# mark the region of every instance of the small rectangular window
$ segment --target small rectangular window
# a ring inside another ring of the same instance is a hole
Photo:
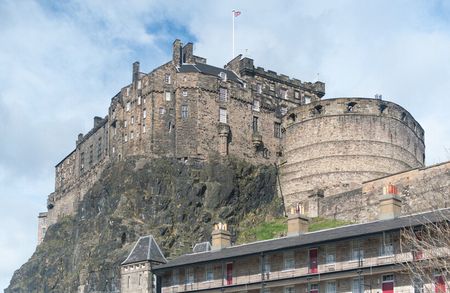
[[[298,100],[299,98],[300,100],[300,92],[298,91],[294,91],[294,98]]]
[[[182,92],[182,96],[185,97],[189,96],[188,95],[188,94],[187,90],[183,90]]]
[[[223,108],[220,108],[219,111],[219,122],[223,123],[227,123],[227,110]]]
[[[317,284],[310,284],[309,287],[309,292],[312,293],[318,293],[319,291],[319,285]]]
[[[124,123],[124,127],[125,129],[128,125],[127,120],[125,120]]]
[[[253,115],[253,119],[252,128],[254,133],[257,133],[258,131],[258,117],[254,116]]]
[[[130,134],[130,139],[134,139],[134,133],[132,130]]]
[[[166,84],[170,84],[171,82],[171,75],[166,73],[164,77],[164,81]]]
[[[142,127],[142,130],[144,134],[146,131],[146,126],[145,123]]]
[[[335,264],[336,258],[336,250],[334,245],[329,245],[331,246],[327,246],[326,251],[326,264]]]
[[[137,85],[137,89],[141,89],[141,84],[142,86],[141,80],[138,80]]]
[[[131,105],[130,101],[129,103],[128,101],[126,104],[126,111],[130,111]]]
[[[364,293],[364,279],[362,276],[358,278],[354,278],[352,282],[352,293]]]
[[[252,110],[255,111],[259,112],[260,110],[260,101],[256,99],[254,100],[253,101]]]
[[[327,282],[326,285],[326,293],[336,293],[336,282],[334,281],[330,282]]]
[[[132,116],[131,119],[131,123],[133,126],[134,122],[134,116]]]
[[[258,83],[256,86],[257,93],[260,94],[262,93],[262,85]]]
[[[181,118],[184,119],[188,118],[188,106],[186,105],[182,105],[181,108]]]
[[[139,105],[141,105],[141,96],[138,96],[137,103]]]
[[[309,96],[304,96],[304,104],[308,104],[311,103],[311,97]]]
[[[294,253],[292,252],[288,252],[284,253],[284,270],[291,270],[295,268],[295,264]]]
[[[167,101],[171,101],[171,92],[167,91],[165,93],[165,100]]]
[[[143,117],[145,120],[146,116],[146,109],[144,109],[143,112]]]
[[[284,99],[287,99],[287,95],[288,91],[285,89],[280,89],[280,97]]]
[[[220,88],[219,91],[219,101],[222,102],[227,102],[228,98],[228,92],[226,88]]]
[[[274,137],[279,138],[281,138],[281,123],[275,122],[274,123]]]
[[[212,281],[214,278],[214,274],[212,265],[209,265],[209,264],[205,266],[205,277],[206,281]]]
[[[390,256],[394,254],[393,240],[393,236],[392,233],[383,233],[381,240],[380,251],[380,256]]]
[[[269,86],[269,90],[271,91],[275,91],[275,84],[274,83],[270,83]]]
[[[160,107],[159,109],[159,113],[160,115],[164,115],[166,112],[164,107]]]
[[[281,115],[285,115],[287,112],[287,107],[283,106],[280,108],[280,111]]]
[[[147,103],[146,102],[146,98],[144,96],[143,100],[143,104]]]
[[[361,240],[353,240],[351,243],[352,247],[351,254],[351,260],[354,261],[361,261],[364,257],[364,251],[363,249]]]
[[[128,136],[126,133],[124,136],[124,142],[127,142],[128,140]]]

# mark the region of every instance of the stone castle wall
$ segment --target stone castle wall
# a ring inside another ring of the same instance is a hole
[[[306,105],[298,107],[288,112],[284,121],[286,131],[283,142],[284,154],[281,165],[281,185],[286,202],[288,206],[307,201],[313,190],[321,189],[325,197],[361,187],[362,182],[403,171],[424,166],[424,132],[422,128],[406,110],[393,103],[375,99],[353,98],[338,98],[319,101]]]

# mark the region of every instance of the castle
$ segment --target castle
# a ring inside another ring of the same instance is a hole
[[[280,172],[278,191],[287,208],[301,203],[309,216],[328,216],[346,218],[363,222],[375,218],[375,208],[371,201],[386,183],[393,181],[399,185],[403,194],[445,173],[450,167],[448,163],[424,169],[425,156],[424,131],[418,122],[400,105],[377,98],[349,98],[321,99],[325,94],[325,84],[321,82],[305,82],[255,66],[252,59],[239,55],[222,68],[208,65],[205,58],[193,55],[193,43],[182,44],[179,39],[173,43],[172,60],[148,73],[140,73],[138,61],[132,65],[132,83],[124,87],[112,98],[108,113],[105,117],[95,117],[93,128],[85,135],[79,133],[75,149],[56,165],[55,190],[48,198],[48,211],[39,215],[39,243],[47,227],[57,221],[60,216],[74,213],[76,205],[96,180],[107,163],[133,156],[162,157],[174,157],[188,164],[216,158],[232,156],[257,164],[275,164]],[[416,197],[409,198],[409,211],[420,210],[420,197],[435,190],[431,186],[420,191]]]

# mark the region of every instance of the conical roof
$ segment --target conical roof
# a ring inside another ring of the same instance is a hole
[[[144,236],[139,238],[132,250],[124,262],[122,262],[122,265],[146,261],[162,264],[168,263],[152,235],[147,235],[149,236]]]

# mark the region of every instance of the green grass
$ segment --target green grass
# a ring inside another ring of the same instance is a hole
[[[237,242],[239,244],[247,243],[256,241],[265,240],[276,238],[287,234],[287,218],[276,218],[270,221],[266,221],[256,225],[241,232],[238,237]],[[321,218],[314,218],[310,220],[309,232],[319,231],[320,230],[338,227],[350,224],[352,224],[351,222],[347,221],[333,219]]]
[[[322,218],[318,217],[320,218],[313,218],[310,223],[309,228],[309,232],[312,232],[321,230],[325,229],[334,228],[346,225],[352,224],[351,222],[347,221],[332,219]]]
[[[253,227],[241,232],[238,238],[237,243],[246,243],[254,241],[266,240],[278,237],[287,233],[287,225],[286,218],[276,218],[270,221],[263,222]]]

